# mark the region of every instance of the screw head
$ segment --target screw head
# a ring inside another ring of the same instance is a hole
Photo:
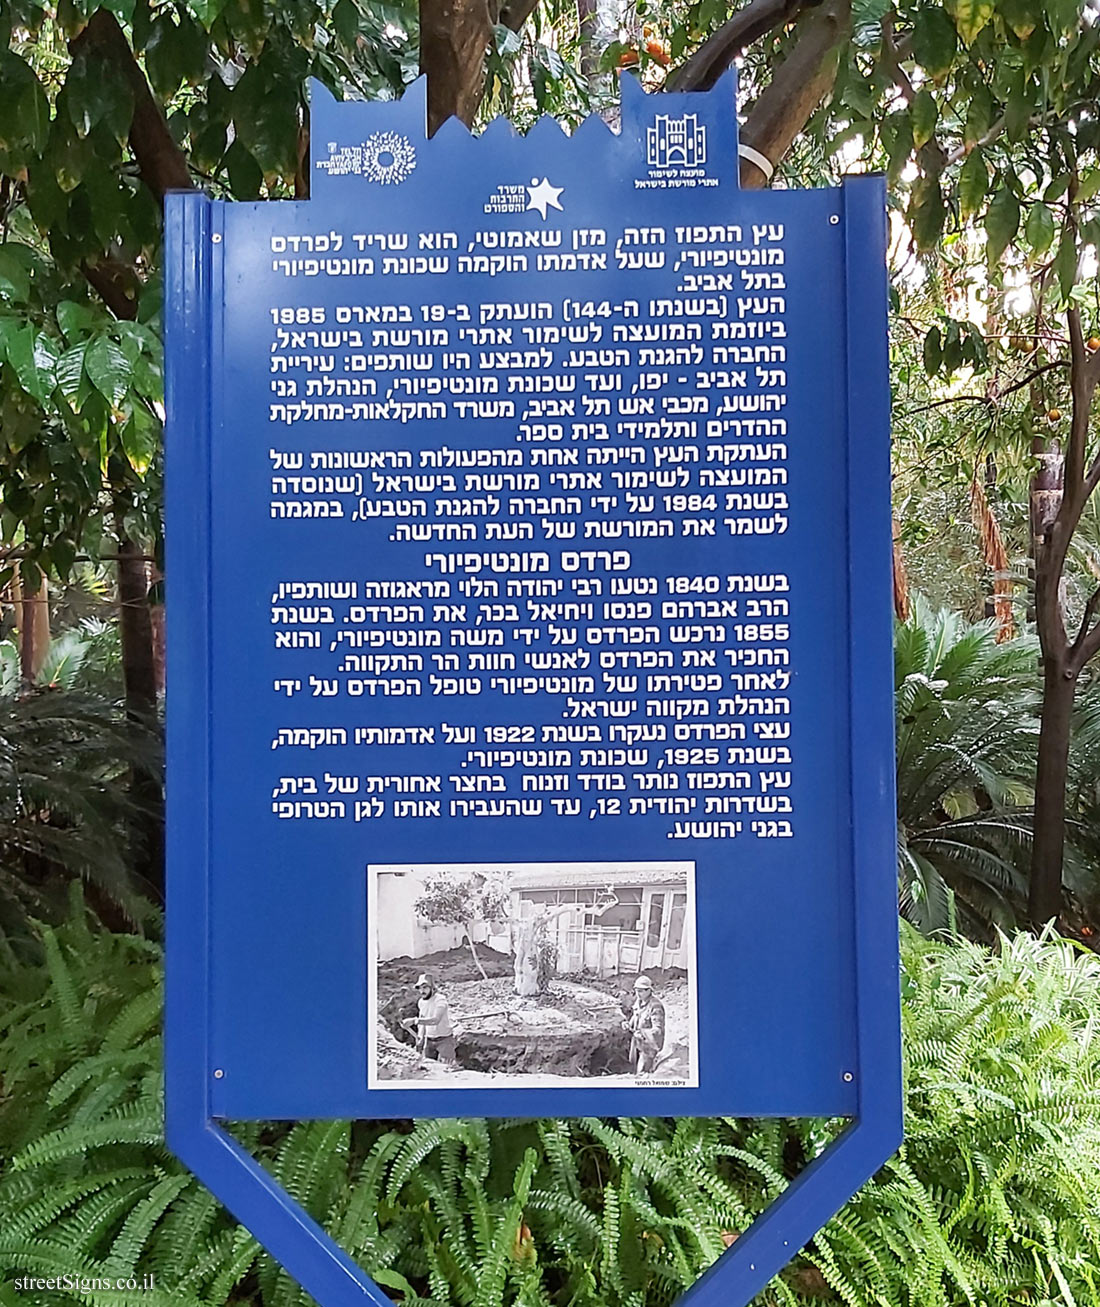
[[[840,222],[839,215],[834,214],[829,216],[829,221],[831,225],[836,225]]]
[[[222,240],[222,235],[219,233],[212,233],[211,239],[213,243],[220,243]]]
[[[854,1078],[852,1072],[845,1072],[843,1075],[843,1080],[846,1082],[852,1082]]]
[[[215,1079],[220,1079],[224,1078],[225,1073],[223,1069],[219,1068],[214,1070],[213,1075]]]

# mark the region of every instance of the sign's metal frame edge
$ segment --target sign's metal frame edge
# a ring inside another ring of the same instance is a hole
[[[173,193],[166,200],[165,338],[168,357],[166,455],[167,573],[171,590],[168,631],[173,676],[167,727],[170,753],[203,762],[169,777],[166,1027],[166,1138],[171,1149],[322,1307],[392,1307],[389,1297],[211,1116],[209,1052],[210,694],[210,358],[220,330],[210,294],[220,268],[216,207],[201,192]],[[750,1302],[889,1157],[903,1139],[895,871],[889,406],[886,377],[885,189],[882,177],[854,177],[842,186],[845,257],[847,402],[849,635],[852,826],[856,991],[858,1116],[682,1298],[685,1307],[729,1307]],[[857,250],[865,267],[869,250],[882,275],[860,280],[852,275]]]

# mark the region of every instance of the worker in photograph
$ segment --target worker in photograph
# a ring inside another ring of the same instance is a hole
[[[427,1056],[450,1066],[456,1064],[456,1052],[453,1028],[446,999],[438,990],[432,977],[426,973],[419,976],[415,985],[418,997],[418,1015],[404,1020],[403,1024],[417,1036],[417,1048],[422,1060]]]
[[[634,1001],[624,1027],[631,1033],[630,1061],[635,1074],[642,1075],[653,1071],[661,1055],[665,1038],[665,1011],[663,1005],[654,993],[652,980],[647,975],[640,975],[634,983]]]

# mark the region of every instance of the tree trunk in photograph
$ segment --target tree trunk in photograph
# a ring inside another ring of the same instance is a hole
[[[1044,659],[1044,690],[1038,753],[1034,813],[1034,830],[1028,912],[1032,925],[1040,927],[1060,914],[1062,903],[1062,871],[1065,837],[1065,804],[1071,724],[1077,678],[1067,672],[1062,658],[1050,656]]]
[[[123,680],[127,719],[144,731],[155,731],[157,724],[157,681],[148,593],[148,578],[143,550],[119,526],[118,532],[118,576]],[[136,766],[131,777],[131,795],[140,808],[131,828],[131,847],[134,869],[159,896],[163,894],[164,878],[163,790],[160,776],[144,767]]]
[[[489,978],[479,958],[472,936],[472,923],[468,921],[464,925],[467,940],[473,960],[483,980],[488,980]]]
[[[517,995],[526,997],[536,995],[540,992],[538,969],[538,954],[537,943],[540,930],[544,923],[540,920],[516,923],[514,950],[514,985]]]

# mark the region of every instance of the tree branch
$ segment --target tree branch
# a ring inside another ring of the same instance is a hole
[[[99,7],[82,30],[70,43],[69,50],[75,56],[81,49],[102,61],[104,77],[122,78],[129,86],[134,96],[134,110],[129,135],[129,141],[142,179],[161,202],[168,191],[194,189],[186,159],[169,131],[167,123],[118,21],[106,7]]]
[[[84,28],[68,45],[73,56],[83,51],[99,64],[101,77],[125,80],[133,93],[134,107],[129,133],[129,142],[142,180],[161,203],[169,190],[189,190],[194,188],[185,157],[172,137],[163,114],[116,18],[107,8],[98,8]],[[134,268],[109,254],[81,263],[82,273],[111,311],[121,320],[136,317],[141,280]]]
[[[908,75],[901,66],[899,51],[894,39],[894,15],[892,11],[883,18],[881,26],[882,36],[882,62],[890,74],[895,85],[901,93],[907,104],[911,105],[916,96],[916,92]]]
[[[713,34],[678,68],[666,80],[663,90],[677,92],[711,89],[721,75],[749,44],[777,28],[791,22],[810,0],[751,0]]]
[[[81,271],[89,283],[116,317],[122,319],[134,319],[137,312],[141,281],[133,267],[108,255],[103,255],[95,263],[86,261],[81,264]]]
[[[1100,588],[1097,588],[1088,599],[1083,614],[1078,634],[1067,654],[1067,675],[1071,674],[1075,679],[1083,667],[1100,647],[1100,623],[1088,630],[1100,604]]]
[[[972,145],[964,145],[957,148],[948,155],[945,161],[947,165],[951,165],[963,159],[973,148],[988,145],[998,138],[1003,132],[1005,128],[1005,119],[1001,117],[995,121],[989,129]]]
[[[1034,370],[1026,376],[1001,390],[981,395],[971,394],[963,394],[945,397],[927,404],[905,410],[905,417],[952,403],[968,401],[989,404],[995,404],[1006,396],[1029,385],[1039,376],[1055,368],[1068,366],[1067,360],[1056,360],[1045,364]]]
[[[742,142],[761,153],[774,165],[783,157],[800,131],[831,89],[836,77],[838,52],[851,27],[851,0],[827,0],[802,18],[798,25],[798,38],[786,59],[776,70],[769,85],[763,90],[749,114],[740,136]],[[760,188],[768,180],[760,167],[742,158],[740,174],[742,188]]]
[[[499,19],[500,23],[514,32],[518,33],[521,28],[537,7],[539,0],[512,0],[512,3],[507,3],[502,6]]]
[[[1094,384],[1089,384],[1088,354],[1085,345],[1079,306],[1071,305],[1067,312],[1070,341],[1071,387],[1072,405],[1070,437],[1066,448],[1064,483],[1066,500],[1078,498],[1083,492],[1085,473],[1085,453],[1088,430],[1088,420]],[[1083,499],[1077,510],[1079,514]]]

